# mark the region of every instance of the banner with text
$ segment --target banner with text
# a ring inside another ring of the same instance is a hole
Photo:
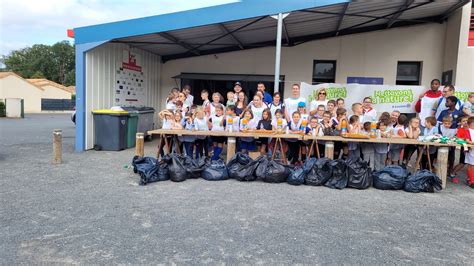
[[[386,85],[343,84],[329,83],[313,85],[302,82],[301,85],[301,96],[307,99],[307,105],[318,96],[317,94],[320,89],[324,88],[327,93],[327,99],[334,99],[341,98],[345,99],[346,107],[349,113],[352,113],[350,109],[352,104],[357,102],[362,103],[364,97],[370,96],[372,100],[374,108],[379,113],[387,111],[397,110],[403,113],[415,113],[414,107],[419,95],[426,91],[428,88],[421,86]],[[471,90],[459,88],[456,88],[455,96],[459,98],[464,103],[467,99],[467,95]]]

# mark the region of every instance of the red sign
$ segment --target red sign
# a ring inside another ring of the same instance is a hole
[[[136,63],[136,59],[134,54],[131,54],[129,51],[128,58],[128,62],[124,62],[122,63],[122,67],[125,69],[133,70],[134,71],[141,72],[142,68],[142,67],[137,65]]]
[[[468,46],[473,47],[474,47],[474,30],[472,30],[471,32],[470,30],[468,41]]]

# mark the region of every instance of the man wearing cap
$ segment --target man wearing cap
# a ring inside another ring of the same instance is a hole
[[[259,82],[257,85],[257,90],[262,92],[264,96],[263,101],[265,103],[268,105],[269,104],[272,102],[272,96],[267,92],[264,90],[266,89],[264,84],[263,82]]]
[[[238,100],[238,96],[239,92],[243,91],[242,90],[241,83],[239,82],[235,82],[234,87],[234,102],[237,102]]]
[[[298,109],[298,104],[301,102],[306,102],[306,98],[300,97],[300,86],[297,84],[293,84],[292,87],[292,96],[284,100],[285,108],[285,117],[288,122],[290,122],[291,121],[293,112],[297,111]]]

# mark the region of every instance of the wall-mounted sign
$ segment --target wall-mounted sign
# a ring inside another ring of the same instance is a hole
[[[123,106],[144,106],[146,103],[146,93],[145,78],[142,65],[140,65],[141,61],[140,55],[134,53],[129,50],[124,50],[122,60],[118,64],[115,77],[115,101],[114,105]]]

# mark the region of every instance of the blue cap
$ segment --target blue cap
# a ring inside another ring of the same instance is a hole
[[[299,102],[298,105],[298,107],[305,107],[306,106],[305,102]]]

